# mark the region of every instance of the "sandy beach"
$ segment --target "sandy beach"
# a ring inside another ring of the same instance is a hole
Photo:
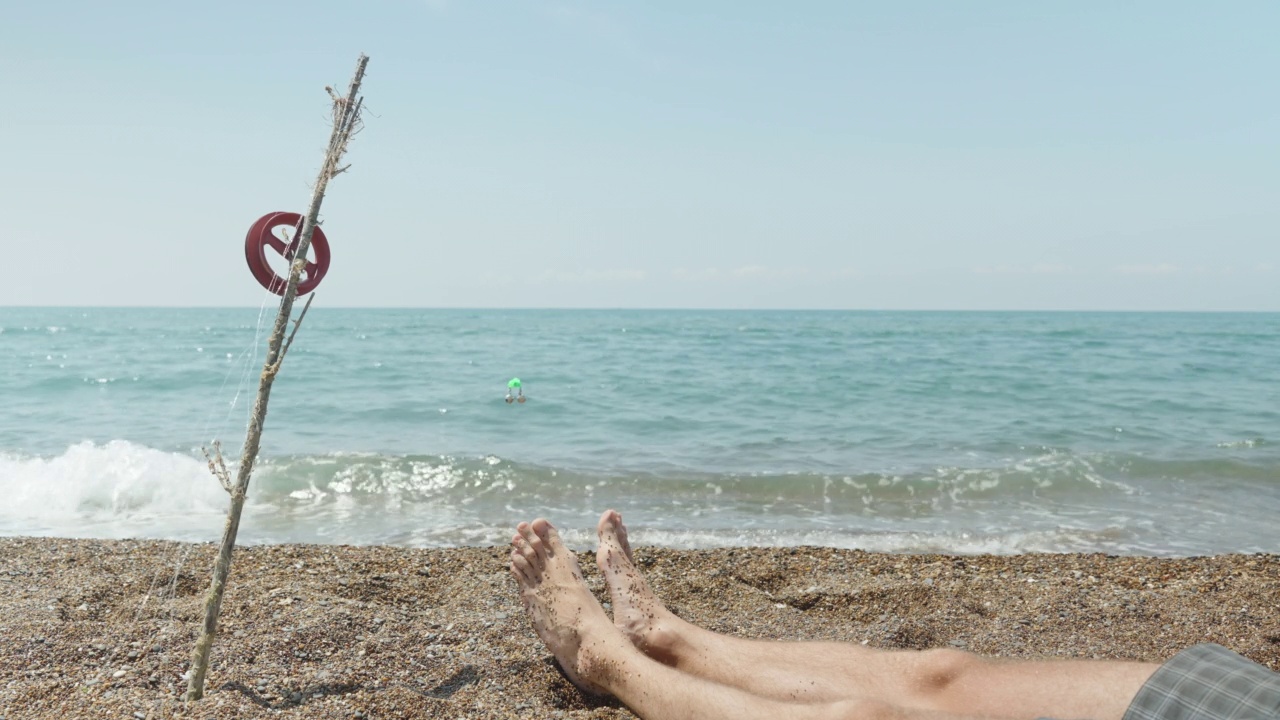
[[[204,701],[189,706],[181,701],[185,672],[210,572],[214,547],[171,542],[0,538],[0,718],[543,718],[633,718],[616,703],[585,697],[560,675],[521,612],[507,568],[505,548],[422,549],[297,545],[238,548]],[[1280,669],[1280,555],[1235,555],[1182,559],[1065,555],[980,556],[894,555],[820,548],[677,550],[636,548],[637,562],[675,613],[714,630],[754,638],[841,640],[886,648],[955,647],[1007,657],[1120,658],[1159,661],[1196,642],[1216,641],[1274,669]],[[579,555],[593,592],[603,601],[608,598],[590,553]]]

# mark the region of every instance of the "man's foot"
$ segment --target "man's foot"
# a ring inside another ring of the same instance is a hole
[[[531,523],[520,523],[512,540],[511,571],[519,587],[520,596],[536,632],[554,655],[567,676],[580,688],[587,692],[602,693],[597,675],[608,672],[607,666],[593,649],[617,634],[603,609],[586,587],[575,555],[563,545],[555,528],[546,519],[538,519]],[[620,636],[616,642],[624,642]]]
[[[615,625],[622,630],[633,643],[644,652],[663,660],[674,638],[670,627],[675,619],[657,597],[635,566],[625,527],[620,514],[614,510],[608,510],[603,513],[597,527],[599,539],[597,562],[610,590]]]

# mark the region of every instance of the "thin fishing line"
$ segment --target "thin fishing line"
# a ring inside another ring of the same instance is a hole
[[[257,365],[257,351],[261,349],[264,353],[263,362],[265,362],[265,348],[260,348],[260,341],[261,337],[264,319],[264,314],[267,304],[267,299],[279,297],[267,290],[259,315],[257,329],[255,333],[254,348],[255,352],[253,360],[246,370],[246,377],[242,379],[239,395],[244,392],[249,371],[253,367]],[[253,405],[247,402],[246,409],[245,427],[246,433],[252,421]],[[281,231],[282,237],[287,247],[294,241],[287,228]]]
[[[221,422],[217,433],[209,440],[210,444],[216,441],[225,429],[232,416],[250,378],[250,373],[257,356],[257,348],[260,342],[266,309],[273,294],[264,289],[253,340],[250,346],[239,353],[237,360],[226,372],[215,397],[224,395],[229,378],[239,364],[242,369],[236,393],[230,403],[227,411]],[[177,580],[194,546],[189,544],[178,543],[161,567],[173,566],[174,574],[169,593],[171,603],[175,602]],[[204,426],[199,434],[201,438],[207,437],[217,405],[213,405],[206,415]],[[148,599],[155,587],[159,574],[157,569],[157,576],[153,578],[151,590],[147,594]],[[146,597],[136,611],[136,616],[140,616],[146,602]],[[172,623],[174,610],[171,605],[169,618]],[[209,481],[217,481],[211,477]]]
[[[264,289],[255,328],[254,338],[249,346],[237,356],[237,360],[228,371],[216,395],[223,395],[229,375],[239,367],[241,374],[236,393],[228,404],[227,412],[220,422],[216,433],[209,439],[210,443],[216,441],[225,431],[239,403],[240,398],[245,392],[258,356],[258,351],[261,340],[265,314],[270,300],[276,297],[269,291]],[[200,437],[209,437],[208,431],[212,424],[211,420],[217,406],[211,407]]]
[[[259,310],[257,330],[254,339],[250,345],[240,352],[228,369],[215,396],[223,396],[229,378],[238,368],[241,372],[241,377],[236,394],[230,403],[226,416],[222,421],[217,433],[210,437],[209,430],[212,425],[213,417],[217,410],[217,405],[212,405],[206,415],[205,422],[200,434],[200,438],[209,438],[208,442],[212,443],[222,432],[238,401],[239,396],[243,392],[247,374],[253,363],[245,359],[255,353],[256,347],[258,341],[257,334],[261,329],[262,321],[269,295],[264,297]]]
[[[243,366],[241,378],[237,388],[237,392],[230,405],[218,433],[224,431],[233,414],[241,396],[245,394],[249,382],[251,378],[253,368],[258,364],[258,353],[260,349],[265,313],[271,299],[277,297],[268,291],[264,290],[262,303],[259,312],[253,341],[249,351],[247,359]],[[251,406],[248,411],[251,413]]]

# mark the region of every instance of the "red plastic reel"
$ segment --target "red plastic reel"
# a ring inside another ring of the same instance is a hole
[[[260,217],[251,227],[246,235],[245,250],[246,260],[255,279],[265,288],[278,295],[283,295],[289,278],[277,275],[267,262],[266,249],[270,248],[291,263],[294,259],[299,241],[303,216],[297,213],[285,212],[273,212]],[[306,262],[298,287],[298,295],[306,294],[314,290],[327,272],[330,264],[330,252],[327,239],[320,227],[315,226],[310,246],[314,251],[315,262]],[[295,228],[293,239],[288,245],[273,232],[280,226]]]

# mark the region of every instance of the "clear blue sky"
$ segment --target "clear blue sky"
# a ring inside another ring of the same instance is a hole
[[[351,146],[352,171],[333,182],[323,211],[335,258],[317,300],[328,306],[895,308],[1280,310],[1280,1],[1025,2],[588,2],[584,0],[439,0],[173,3],[48,0],[6,4],[0,12],[0,58],[5,88],[0,125],[0,305],[258,305],[263,295],[243,264],[243,236],[252,220],[269,210],[304,209],[328,133],[326,83],[344,87],[359,52],[370,54],[367,128]]]

